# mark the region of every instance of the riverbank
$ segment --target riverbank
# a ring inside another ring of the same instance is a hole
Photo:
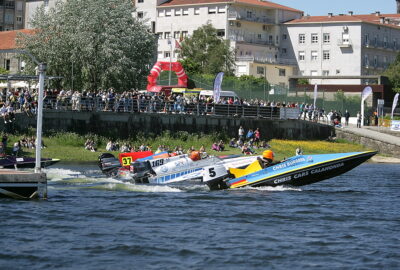
[[[96,162],[100,153],[107,152],[105,147],[109,139],[95,135],[80,136],[74,133],[55,133],[55,134],[44,136],[43,140],[45,147],[42,151],[42,157],[57,158],[69,162]],[[217,135],[191,134],[184,132],[172,135],[167,133],[152,138],[148,137],[138,137],[134,139],[122,140],[117,141],[120,146],[123,144],[129,144],[136,147],[137,150],[140,145],[146,145],[155,151],[159,145],[165,145],[171,150],[178,146],[182,147],[185,151],[191,147],[199,150],[202,145],[209,154],[214,155],[241,154],[240,148],[232,148],[228,146],[228,139],[222,135]],[[305,141],[283,140],[274,139],[267,142],[274,151],[277,161],[294,155],[296,148],[301,147],[304,154],[313,154],[334,153],[360,151],[369,150],[361,145],[339,140],[334,142],[322,141]],[[9,135],[8,144],[8,153],[11,154],[11,148],[14,143],[24,137],[29,137],[25,135]],[[225,143],[225,150],[221,152],[211,150],[211,145],[222,139]],[[93,140],[96,145],[96,151],[92,152],[84,149],[84,144],[87,139]],[[35,149],[22,148],[20,156],[35,156]],[[255,148],[255,154],[261,154],[266,148]],[[119,151],[110,152],[117,155]]]

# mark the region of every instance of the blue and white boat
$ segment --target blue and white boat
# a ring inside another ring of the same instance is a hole
[[[238,188],[248,186],[254,187],[265,186],[276,186],[280,185],[301,186],[310,184],[340,175],[354,168],[373,156],[378,152],[370,151],[363,152],[340,153],[330,154],[308,155],[301,155],[292,157],[263,169],[258,160],[252,163],[244,169],[231,168],[227,171],[218,165],[205,168],[203,177],[204,181],[212,190],[232,188]]]

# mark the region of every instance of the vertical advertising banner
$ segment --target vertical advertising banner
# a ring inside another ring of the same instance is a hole
[[[214,96],[213,96],[215,104],[216,103],[218,103],[220,99],[221,87],[224,74],[224,72],[219,72],[221,73],[218,73],[214,81]]]

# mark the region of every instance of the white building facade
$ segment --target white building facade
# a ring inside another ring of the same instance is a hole
[[[266,77],[270,83],[275,84],[287,85],[287,77],[297,72],[295,59],[289,59],[283,58],[280,48],[281,38],[281,30],[283,23],[301,17],[303,12],[298,10],[267,1],[249,0],[224,1],[212,0],[202,0],[198,1],[188,0],[156,1],[152,0],[135,0],[137,17],[145,19],[158,36],[158,45],[157,60],[162,61],[177,61],[179,50],[176,50],[176,42],[189,35],[195,30],[209,22],[216,28],[220,37],[230,41],[231,48],[235,51],[236,63],[236,75],[252,75],[260,77]]]
[[[287,57],[296,59],[299,67],[299,75],[307,76],[324,76],[324,79],[314,79],[309,82],[313,84],[363,84],[369,82],[365,79],[360,78],[354,79],[339,77],[351,76],[379,75],[393,62],[400,51],[400,28],[396,21],[400,16],[396,14],[387,14],[353,15],[350,11],[349,15],[335,15],[306,17],[286,23],[286,28],[282,35],[286,35],[290,38],[282,41],[282,50],[288,51]]]

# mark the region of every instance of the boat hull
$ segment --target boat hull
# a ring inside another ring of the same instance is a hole
[[[281,185],[300,186],[311,184],[340,175],[356,167],[370,158],[378,152],[367,151],[365,152],[341,153],[335,154],[313,155],[296,156],[267,168],[233,179],[214,181],[207,183],[211,189],[238,188],[248,186],[254,187],[267,186],[277,186]]]
[[[375,154],[364,154],[362,155],[325,163],[309,167],[305,169],[299,170],[274,177],[266,179],[250,186],[256,187],[263,186],[276,186],[281,185],[300,186],[307,185],[322,181],[327,179],[332,178],[347,172],[358,166],[367,160]]]

